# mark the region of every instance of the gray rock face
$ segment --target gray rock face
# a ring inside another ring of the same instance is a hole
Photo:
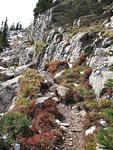
[[[93,48],[94,48],[96,38],[99,39],[99,36],[94,33],[81,33],[81,32],[74,35],[70,38],[65,35],[65,33],[63,34],[59,32],[56,33],[55,29],[54,31],[53,29],[53,34],[48,35],[47,44],[40,55],[39,54],[38,61],[38,65],[40,68],[44,68],[45,64],[49,61],[54,60],[66,60],[72,62],[76,60],[80,55],[80,54],[84,52],[87,53],[91,53]],[[56,34],[62,34],[63,37],[61,41],[58,43],[56,39]],[[52,36],[53,35],[55,36]]]
[[[16,93],[19,85],[18,86],[18,81],[21,76],[19,76],[15,78],[2,83],[0,87],[0,113],[5,112],[3,111],[7,111],[11,104],[14,96],[15,96]]]
[[[64,1],[60,3],[54,7],[40,15],[40,13],[35,19],[33,25],[29,28],[32,30],[30,34],[30,39],[39,40],[45,40],[47,37],[50,30],[54,27],[69,27],[73,25],[73,21],[75,25],[81,26],[85,25],[86,26],[95,21],[100,21],[100,20],[109,16],[111,16],[110,11],[106,12],[104,12],[103,7],[113,2],[112,1],[112,0],[99,1],[89,0],[67,0],[69,1]],[[77,21],[74,21],[75,20]]]
[[[95,70],[95,72],[94,70],[89,79],[90,83],[95,91],[95,93],[97,97],[98,98],[102,96],[100,95],[102,91],[102,90],[104,87],[104,85],[108,79],[111,79],[109,78],[113,79],[113,72]]]

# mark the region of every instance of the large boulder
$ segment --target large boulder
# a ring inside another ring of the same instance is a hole
[[[11,106],[13,98],[15,95],[17,91],[18,87],[19,86],[18,81],[21,76],[18,76],[14,78],[5,82],[3,82],[0,86],[0,113],[7,111],[10,106]]]
[[[97,97],[98,98],[102,96],[101,93],[102,95],[102,91],[105,87],[105,84],[108,79],[113,79],[113,72],[109,71],[104,71],[97,70],[93,71],[89,79],[90,83],[92,86]]]

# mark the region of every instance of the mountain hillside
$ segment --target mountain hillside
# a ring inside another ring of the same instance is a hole
[[[112,0],[66,0],[56,3],[43,12],[36,14],[33,23],[28,28],[15,31],[8,31],[8,37],[9,47],[3,50],[0,54],[0,134],[0,150],[83,150],[113,150],[113,79],[113,4]]]

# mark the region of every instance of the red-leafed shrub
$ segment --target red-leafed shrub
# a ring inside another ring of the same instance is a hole
[[[88,80],[84,82],[84,87],[88,89],[90,88],[91,89],[92,88]]]
[[[47,111],[47,112],[52,114],[56,117],[54,118],[57,118],[61,115],[57,107],[57,102],[56,101],[52,99],[49,99],[45,101],[43,105],[43,109]]]
[[[66,68],[68,68],[68,63],[66,61],[56,60],[57,61],[53,61],[49,63],[48,67],[51,74],[54,75],[56,71],[58,71],[62,70]]]
[[[27,110],[28,117],[29,115],[32,119],[32,125],[31,129],[33,134],[33,136],[24,138],[24,143],[25,149],[48,150],[54,150],[56,145],[61,143],[60,142],[62,141],[62,137],[61,136],[62,134],[60,129],[55,120],[55,116],[56,117],[60,114],[57,108],[57,104],[56,101],[52,100],[53,99],[48,99],[42,104],[38,106],[37,107],[34,100],[28,107]]]
[[[65,97],[65,101],[68,105],[68,103],[73,103],[83,101],[85,99],[77,92],[79,91],[73,90],[75,91],[71,90],[67,90],[69,91],[67,92]]]
[[[92,72],[92,68],[89,67],[84,73],[83,76],[83,81],[84,81],[88,80]]]
[[[24,140],[24,144],[27,149],[40,150],[53,150],[55,149],[55,145],[61,142],[62,140],[62,138],[59,130],[53,130],[50,132],[43,133],[39,135],[35,135],[29,138],[25,138]]]
[[[34,117],[35,111],[36,113],[37,107],[35,101],[32,101],[29,105],[26,110],[28,115],[31,117]]]
[[[33,120],[32,121],[32,126],[34,131],[43,133],[48,132],[57,127],[57,125],[55,121],[54,115],[44,111],[42,112],[41,113],[41,114],[35,116]]]

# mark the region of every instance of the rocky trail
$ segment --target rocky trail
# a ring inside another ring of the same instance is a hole
[[[48,82],[52,81],[51,82],[53,83],[52,87],[50,87],[51,90],[49,92],[45,93],[45,96],[49,96],[47,98],[50,96],[51,97],[59,102],[58,106],[57,106],[59,111],[62,115],[62,117],[61,121],[57,120],[56,121],[61,127],[64,131],[64,138],[63,136],[64,143],[61,145],[60,150],[83,150],[84,148],[84,133],[83,122],[83,117],[84,117],[86,113],[85,110],[79,110],[78,105],[79,107],[80,103],[78,103],[70,105],[66,105],[65,103],[61,103],[58,97],[56,97],[55,90],[59,85],[55,83],[54,82],[50,74],[51,73],[45,72],[40,72],[43,77],[45,77],[45,80]],[[42,97],[42,99],[46,99],[46,97]],[[52,93],[51,91],[52,89]]]
[[[63,146],[62,145],[61,149],[66,150],[83,150],[84,144],[84,131],[82,121],[83,116],[83,112],[78,111],[77,106],[77,104],[72,107],[61,104],[58,105],[59,110],[64,116],[64,122],[63,122],[66,127],[65,128],[66,133],[65,131],[64,143]]]

